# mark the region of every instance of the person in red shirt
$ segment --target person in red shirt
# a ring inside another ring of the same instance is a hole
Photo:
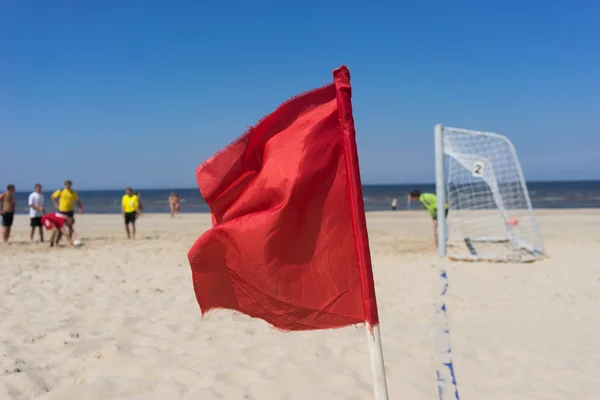
[[[71,227],[69,218],[65,214],[57,213],[50,213],[43,216],[41,220],[43,226],[45,226],[48,231],[53,231],[50,240],[50,247],[58,247],[58,243],[63,234],[69,238],[69,229],[73,227]],[[74,246],[74,244],[77,240],[77,236],[73,230],[70,240],[68,242],[70,246]]]

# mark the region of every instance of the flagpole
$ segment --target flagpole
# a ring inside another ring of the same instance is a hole
[[[366,218],[360,176],[353,115],[352,114],[350,76],[347,66],[343,66],[333,71],[338,109],[338,121],[340,125],[342,134],[348,186],[348,194],[352,216],[353,231],[358,265],[367,333],[367,337],[375,400],[388,400],[388,396],[382,345],[379,327],[379,321],[369,245],[366,223]]]
[[[369,352],[374,394],[374,400],[388,400],[388,394],[382,345],[379,324],[372,325],[366,322],[366,329]]]

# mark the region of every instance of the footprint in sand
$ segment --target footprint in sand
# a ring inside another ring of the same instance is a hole
[[[26,337],[23,341],[25,343],[34,343],[39,340],[47,336],[46,335],[44,332],[43,334],[39,334]]]

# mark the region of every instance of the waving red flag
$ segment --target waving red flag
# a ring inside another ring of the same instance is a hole
[[[334,71],[334,83],[290,99],[231,144],[197,168],[197,180],[201,193],[211,210],[213,227],[202,235],[188,252],[195,293],[203,314],[211,309],[222,308],[237,310],[250,316],[260,318],[282,330],[303,330],[331,328],[366,322],[373,325],[378,323],[377,310],[360,180],[351,103],[350,71],[344,66]]]

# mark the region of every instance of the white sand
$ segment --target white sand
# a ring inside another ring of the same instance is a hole
[[[147,215],[140,219],[138,240],[125,241],[119,215],[86,215],[78,217],[77,228],[85,243],[83,248],[51,250],[48,246],[28,243],[28,217],[16,217],[12,246],[0,248],[0,399],[90,400],[99,399],[259,399],[371,399],[371,381],[364,330],[353,327],[329,331],[282,333],[268,327],[264,322],[222,310],[202,319],[194,297],[186,255],[191,244],[210,224],[209,216],[197,214],[171,219],[166,215]],[[579,211],[537,211],[550,259],[526,265],[448,263],[450,290],[447,300],[452,336],[454,366],[462,400],[599,399],[600,384],[600,210]],[[431,222],[426,212],[388,212],[368,215],[390,397],[394,399],[437,399],[435,348],[435,306],[440,285],[432,241]]]

